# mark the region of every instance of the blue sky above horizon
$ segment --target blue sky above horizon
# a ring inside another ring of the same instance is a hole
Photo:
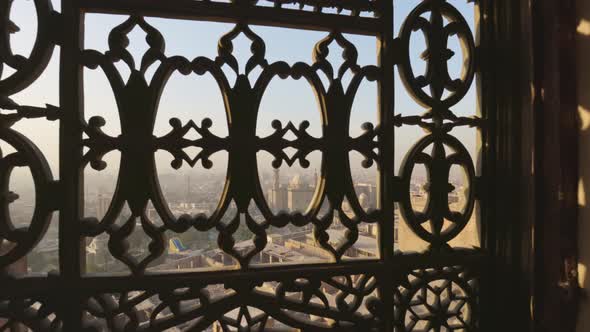
[[[213,120],[213,132],[221,136],[227,135],[227,128],[221,95],[214,80],[209,76],[174,74],[168,83],[162,96],[156,122],[155,135],[165,134],[170,128],[168,121],[171,117],[178,117],[185,122],[190,119],[198,123],[206,116]],[[318,107],[313,92],[306,81],[275,78],[263,96],[258,122],[258,135],[263,136],[269,134],[271,120],[278,119],[283,122],[292,121],[297,124],[304,120],[310,120],[310,134],[320,136],[321,126]],[[148,22],[156,27],[166,38],[166,55],[181,55],[191,59],[197,56],[216,57],[218,38],[233,28],[233,24],[151,18],[147,18]],[[271,62],[282,60],[292,64],[297,61],[311,62],[313,46],[328,33],[322,32],[258,26],[251,26],[252,30],[265,40],[267,59]],[[93,115],[101,115],[107,119],[106,133],[117,136],[120,131],[114,98],[104,74],[99,70],[84,70],[86,120]],[[41,106],[47,104],[59,105],[58,69],[59,65],[59,48],[57,48],[50,63],[42,77],[30,87],[11,97],[21,104]],[[22,121],[14,127],[33,140],[44,153],[52,168],[54,177],[58,177],[58,123],[40,119]],[[11,38],[14,53],[28,55],[36,32],[33,1],[16,0],[10,17],[22,30]],[[352,137],[361,134],[360,125],[365,122],[377,123],[377,83],[365,81],[361,86],[354,104],[350,130]],[[86,14],[85,45],[87,49],[107,50],[107,35],[111,29],[125,20],[126,16],[95,14]],[[377,53],[377,40],[373,37],[346,35],[347,39],[354,43],[359,53],[359,65],[376,65]],[[396,169],[411,145],[425,134],[419,127],[409,127],[396,128]],[[425,109],[416,104],[405,90],[396,72],[395,77],[395,112],[407,115],[415,115],[423,113]],[[394,29],[396,36],[405,17],[421,1],[413,0],[396,0],[394,4]],[[457,115],[468,116],[476,114],[475,83],[468,94],[453,110]],[[415,34],[412,40],[411,51],[415,72],[423,71],[425,63],[417,57],[424,49],[424,40],[421,34]],[[460,138],[472,154],[475,149],[476,129],[457,129],[452,133]],[[130,34],[131,44],[128,49],[134,54],[140,54],[146,48],[142,30],[136,29]],[[452,38],[449,47],[457,52],[449,63],[450,72],[456,75],[460,72],[462,59],[458,39]],[[463,0],[448,0],[460,10],[473,29],[474,15],[473,4]],[[246,59],[249,54],[249,44],[237,40],[234,44],[237,59]],[[168,165],[172,158],[166,152],[158,162],[159,172],[173,171]],[[354,160],[353,168],[360,167],[360,160]],[[55,10],[60,10],[57,0],[53,0]],[[331,52],[331,56],[340,55],[340,52]]]

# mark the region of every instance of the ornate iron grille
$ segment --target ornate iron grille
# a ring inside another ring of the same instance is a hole
[[[462,232],[474,214],[477,201],[485,217],[483,152],[480,160],[474,160],[452,130],[467,126],[483,131],[486,116],[460,117],[452,111],[470,89],[478,68],[476,40],[464,16],[446,0],[423,0],[406,17],[397,37],[393,36],[393,5],[392,1],[348,0],[241,1],[62,0],[61,13],[53,10],[50,0],[34,0],[39,31],[30,57],[13,54],[10,36],[19,29],[9,18],[13,0],[0,4],[0,70],[13,67],[14,71],[0,80],[0,139],[13,149],[1,154],[0,236],[1,254],[0,330],[28,328],[35,331],[159,331],[176,329],[234,331],[300,330],[373,331],[475,331],[479,329],[480,277],[485,255],[481,249],[457,249],[448,244]],[[166,151],[173,155],[172,167],[212,167],[211,156],[223,150],[228,154],[227,177],[219,203],[211,215],[173,215],[162,192],[154,160],[155,151]],[[212,119],[185,123],[173,117],[170,131],[164,136],[154,136],[154,124],[162,92],[172,74],[212,76],[222,92],[228,127],[227,138],[211,132]],[[308,154],[318,150],[322,156],[320,175],[311,204],[305,212],[277,212],[270,208],[260,183],[256,155],[262,151],[272,154],[274,168],[298,162],[304,168],[309,166]],[[256,134],[257,114],[264,91],[275,78],[305,80],[315,92],[321,114],[321,137],[309,135],[307,121],[298,125],[273,121],[273,134],[261,138]],[[237,261],[236,269],[174,272],[149,269],[166,252],[166,232],[217,232],[218,252]],[[232,23],[234,27],[219,40],[217,57],[167,55],[164,36],[145,19],[149,16]],[[255,266],[250,262],[268,246],[269,227],[310,227],[317,247],[328,252],[331,263]],[[316,43],[311,64],[267,60],[265,41],[250,28],[255,25],[326,31],[326,37]],[[102,131],[106,119],[97,116],[84,120],[82,68],[101,70],[107,78],[116,100],[122,135],[114,137]],[[120,150],[121,156],[117,185],[102,219],[83,214],[84,168],[104,169],[103,155]],[[18,275],[17,266],[45,235],[54,212],[59,212],[59,272],[44,276]],[[41,108],[16,103],[10,96],[29,87],[44,71],[56,46],[60,46],[60,105]],[[60,122],[59,177],[55,181],[45,157],[32,141],[11,127],[30,117]],[[10,190],[11,171],[20,167],[29,168],[34,182],[36,202],[29,226],[14,226],[9,207],[19,196]],[[378,82],[378,125],[364,124],[362,135],[352,138],[349,132],[350,112],[362,80]],[[351,150],[361,153],[364,167],[378,166],[377,209],[364,210],[354,189],[349,157]],[[107,236],[109,253],[128,268],[129,275],[85,274],[86,242],[102,234]],[[83,47],[84,16],[90,13],[124,14],[129,18],[110,31],[106,53]],[[397,205],[407,226],[429,247],[423,253],[394,252],[394,216]],[[348,260],[347,253],[358,241],[360,223],[378,225],[378,255],[374,259]],[[396,176],[394,151],[397,127],[419,126],[427,133],[410,148]],[[426,111],[422,115],[406,116],[394,110],[394,71],[396,67],[406,90]],[[357,49],[346,34],[370,35],[378,38],[377,65],[359,65]],[[466,203],[459,212],[449,208],[450,169],[456,165],[466,173]],[[410,187],[415,167],[426,168],[428,201],[423,212],[413,206]],[[425,74],[418,74],[412,64],[410,40],[415,33],[423,33],[428,48],[421,54],[426,64]],[[149,47],[138,63],[128,50],[127,33],[136,28],[144,30]],[[461,43],[464,62],[460,77],[450,75],[447,62],[454,56],[447,43],[454,35]],[[138,258],[130,252],[128,237],[138,227],[149,237],[146,256]],[[233,40],[243,34],[251,43],[251,56],[244,65],[233,55]],[[235,233],[242,224],[253,234],[252,245],[245,250],[236,245]],[[346,235],[338,244],[331,240],[329,230],[337,217]],[[342,48],[342,63],[338,68],[328,58],[330,44]],[[193,159],[184,150],[190,146],[202,149]],[[160,224],[147,214],[148,203],[152,203]],[[120,64],[130,69],[129,80],[121,78]],[[264,218],[258,220],[251,215],[252,203]],[[126,205],[131,213],[121,222],[117,221]],[[237,76],[234,82],[227,76],[224,65]],[[150,80],[145,73],[152,65],[156,68]],[[197,132],[199,139],[187,139],[189,132]],[[288,147],[297,151],[290,157],[285,151]],[[342,206],[346,199],[350,213]]]

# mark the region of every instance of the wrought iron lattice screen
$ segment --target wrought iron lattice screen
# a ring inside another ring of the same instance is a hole
[[[417,3],[394,37],[393,2],[358,0],[232,1],[62,0],[60,12],[54,11],[50,0],[34,0],[38,30],[34,46],[29,57],[12,53],[11,37],[20,28],[9,18],[15,0],[0,4],[0,71],[6,70],[0,82],[0,138],[4,143],[0,161],[0,249],[0,330],[112,331],[211,330],[228,331],[299,330],[420,331],[475,331],[479,328],[480,274],[485,255],[480,249],[459,249],[449,245],[477,215],[485,215],[482,185],[484,152],[473,159],[462,141],[452,134],[457,128],[474,127],[482,136],[486,116],[461,117],[452,110],[466,96],[478,71],[475,33],[459,10],[446,0],[425,0]],[[155,158],[157,150],[172,154],[172,167],[213,167],[212,156],[225,150],[229,159],[222,194],[212,214],[174,215],[160,185]],[[225,137],[211,131],[212,118],[185,122],[173,117],[166,135],[153,134],[161,95],[172,74],[211,76],[223,97],[228,133]],[[310,205],[305,211],[277,212],[271,206],[260,181],[257,154],[262,151],[273,155],[272,167],[297,163],[307,169],[313,151],[321,154],[320,172]],[[272,121],[273,133],[260,137],[255,129],[262,96],[274,79],[305,80],[316,96],[321,122],[321,136],[310,135],[308,120],[298,124]],[[233,27],[219,39],[216,56],[191,58],[166,52],[165,36],[150,22],[149,17],[230,23]],[[153,268],[165,253],[170,235],[189,232],[216,233],[217,255],[238,263],[232,269],[171,271]],[[252,265],[269,245],[269,229],[286,227],[307,228],[314,247],[323,251],[330,262],[277,265]],[[265,41],[251,26],[255,25],[325,31],[325,38],[317,41],[311,62],[269,61]],[[106,77],[114,94],[121,130],[117,137],[103,130],[107,120],[99,116],[85,118],[83,101],[83,70],[98,70]],[[102,217],[84,214],[84,169],[105,169],[103,157],[114,150],[121,153],[116,187]],[[28,88],[44,71],[57,45],[60,50],[60,106],[33,107],[15,102],[10,96]],[[55,212],[59,212],[59,272],[42,275],[21,275],[18,268],[45,235]],[[13,125],[34,117],[59,122],[59,175],[56,181],[42,151]],[[10,189],[11,174],[15,168],[29,168],[34,184],[35,202],[31,222],[22,227],[12,223],[10,206],[20,197]],[[376,82],[378,89],[378,124],[365,123],[362,134],[356,137],[348,131],[356,94],[363,81]],[[84,48],[84,16],[95,13],[127,15],[124,21],[109,31],[106,52]],[[361,153],[364,167],[378,167],[376,207],[366,210],[355,190],[349,153]],[[100,235],[110,255],[126,267],[127,274],[85,273],[88,242]],[[396,208],[401,212],[401,222],[428,246],[418,254],[393,249]],[[349,259],[359,239],[360,224],[377,225],[378,252],[374,257],[362,260]],[[395,128],[418,127],[426,132],[408,151],[396,176]],[[357,48],[350,35],[371,35],[378,39],[376,65],[359,65]],[[449,175],[454,166],[466,173],[464,205],[460,210],[451,209],[449,194],[455,190]],[[428,181],[422,191],[429,198],[420,212],[412,201],[412,177],[417,167],[424,167]],[[393,96],[401,88],[424,108],[423,115],[405,115],[396,111]],[[143,30],[148,47],[139,60],[128,51],[128,34],[135,29]],[[422,75],[413,66],[412,37],[422,33],[427,46],[421,57],[427,65]],[[461,73],[454,78],[447,63],[457,55],[448,47],[449,39],[456,37],[462,49]],[[244,64],[235,56],[233,42],[244,35],[250,43],[251,55]],[[143,257],[134,254],[128,238],[139,229],[145,236]],[[254,236],[247,247],[236,242],[237,230],[243,226]],[[329,55],[332,47],[341,49],[341,64],[333,63]],[[331,229],[336,221],[344,236],[335,242]],[[398,71],[404,86],[394,87],[394,69]],[[201,151],[191,158],[186,149],[195,147]]]

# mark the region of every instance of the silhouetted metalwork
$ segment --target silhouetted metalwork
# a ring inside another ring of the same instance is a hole
[[[9,35],[19,29],[9,18],[14,0],[0,4],[0,71],[8,65],[16,71],[0,81],[0,138],[17,152],[1,154],[0,164],[0,282],[13,286],[0,291],[0,328],[22,324],[34,330],[75,331],[159,331],[174,327],[197,331],[218,324],[223,331],[270,331],[269,318],[302,330],[414,331],[423,330],[473,331],[478,329],[478,277],[483,256],[479,250],[455,250],[449,244],[470,221],[483,183],[464,144],[450,133],[458,126],[483,127],[486,119],[459,117],[450,110],[469,92],[476,70],[476,44],[468,24],[458,10],[444,0],[423,0],[406,18],[398,39],[389,38],[393,24],[391,2],[361,0],[269,0],[270,7],[256,1],[169,1],[165,2],[125,0],[63,2],[64,15],[52,10],[50,0],[35,0],[39,29],[30,57],[12,54]],[[224,190],[213,214],[173,216],[159,183],[155,159],[157,150],[171,153],[171,167],[214,167],[210,157],[225,150],[229,158]],[[153,133],[161,95],[173,73],[211,75],[222,93],[229,132],[225,138],[211,132],[212,120],[206,117],[199,123],[171,118],[169,133],[159,137]],[[256,155],[261,151],[273,155],[273,168],[297,163],[304,168],[311,166],[307,156],[316,151],[322,154],[320,178],[308,210],[295,212],[273,212],[263,194]],[[322,135],[316,138],[308,133],[309,122],[291,123],[272,122],[273,133],[262,138],[256,135],[258,111],[265,90],[274,78],[306,80],[317,97],[321,118]],[[239,271],[154,272],[145,270],[165,252],[166,232],[181,233],[218,231],[218,248],[238,261]],[[149,15],[235,23],[235,27],[220,38],[216,58],[166,56],[164,36],[143,18]],[[291,266],[251,266],[251,259],[266,247],[269,227],[279,227],[312,225],[315,241],[330,254],[332,263]],[[268,62],[265,41],[250,28],[249,23],[328,31],[326,37],[315,44],[312,63]],[[96,115],[85,122],[83,109],[71,109],[80,99],[81,77],[71,74],[84,68],[101,70],[110,83],[118,110],[122,135],[112,136],[102,130],[107,120]],[[44,156],[27,137],[10,128],[15,122],[31,117],[44,117],[63,126],[59,140],[80,154],[60,159],[60,168],[78,171],[69,180],[54,180]],[[107,167],[103,157],[114,150],[121,153],[117,184],[104,218],[82,215],[74,197],[82,201],[83,170],[88,167],[101,171]],[[11,275],[7,267],[27,255],[44,235],[54,211],[60,211],[60,265],[73,268],[45,277]],[[44,70],[56,45],[62,46],[62,101],[70,106],[38,108],[19,105],[9,97],[31,85]],[[110,31],[106,53],[81,47],[65,30],[73,27],[81,31],[80,14],[93,11],[130,15],[125,21]],[[8,206],[19,197],[8,188],[12,169],[16,167],[30,168],[36,191],[35,211],[29,226],[14,228]],[[88,275],[81,266],[85,239],[108,233],[109,253],[128,267],[131,275]],[[364,157],[363,167],[378,166],[381,206],[368,212],[361,206],[353,185],[349,154],[356,151]],[[379,124],[364,123],[360,137],[350,137],[349,128],[352,108],[359,86],[364,81],[377,81],[380,95]],[[405,222],[430,248],[423,254],[393,253],[394,206],[398,203]],[[346,261],[342,256],[357,242],[361,222],[380,225],[379,257],[364,261]],[[428,133],[408,151],[398,177],[394,173],[393,142],[395,126],[419,126]],[[392,102],[394,66],[398,68],[407,92],[427,110],[422,116],[395,115]],[[368,34],[379,37],[379,65],[359,66],[357,49],[344,33]],[[423,213],[415,210],[411,203],[410,182],[416,164],[427,168],[429,200]],[[462,211],[451,211],[447,195],[455,189],[449,182],[451,166],[461,167],[467,176],[466,203]],[[424,75],[416,75],[410,61],[410,35],[420,32],[425,36],[427,48],[421,56],[428,64]],[[447,63],[454,55],[447,42],[451,36],[457,36],[462,46],[464,65],[460,78],[451,78]],[[144,31],[149,47],[138,62],[127,49],[129,33],[137,27]],[[129,237],[138,226],[148,238],[148,255],[139,260],[129,253]],[[233,41],[241,34],[250,41],[251,56],[244,65],[233,54]],[[236,249],[234,235],[242,223],[253,235],[253,248],[246,252]],[[346,229],[345,238],[335,245],[327,232],[336,215]],[[328,60],[330,45],[342,49],[342,63],[338,68]],[[139,308],[147,300],[155,306],[147,318]],[[146,212],[151,203],[162,222],[157,224]],[[223,296],[213,297],[208,290],[214,286],[226,290]],[[121,223],[116,223],[126,205],[132,214]],[[129,68],[129,79],[124,79],[116,62]],[[184,151],[191,146],[201,150],[194,158]],[[262,222],[251,215],[252,208],[261,212]],[[153,77],[147,79],[146,70],[155,68]],[[343,202],[347,201],[352,213],[344,212]],[[198,139],[187,138],[192,131],[198,134]],[[284,150],[288,148],[296,150],[290,157]],[[327,288],[337,295],[327,297]]]

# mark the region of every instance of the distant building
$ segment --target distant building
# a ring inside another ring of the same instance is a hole
[[[106,195],[105,195],[101,192],[97,195],[96,212],[96,218],[100,218],[104,217],[109,207],[110,203],[110,198]]]
[[[273,184],[272,188],[268,192],[268,202],[271,208],[278,211],[287,210],[288,206],[287,201],[287,195],[288,197],[287,188],[280,185],[280,175],[278,169],[273,169]]]
[[[459,195],[455,192],[453,192],[448,194],[448,203],[450,204],[454,204],[459,202]]]
[[[177,237],[172,237],[174,238],[169,239],[169,246],[168,252],[169,254],[173,254],[183,252],[188,250],[188,246],[187,248],[182,242],[181,239]]]
[[[314,188],[307,184],[303,183],[299,175],[297,175],[289,182],[288,193],[288,207],[290,211],[299,211],[304,212],[307,208],[309,203],[313,197],[314,193]]]
[[[359,202],[362,207],[366,209],[375,209],[377,206],[377,190],[375,185],[366,183],[356,183],[355,186],[355,191],[359,198]]]
[[[289,182],[288,186],[282,185],[280,183],[280,174],[278,169],[273,169],[273,183],[272,188],[268,190],[268,201],[269,205],[273,210],[278,211],[285,210],[302,212],[306,210],[309,203],[313,197],[317,180],[317,173],[315,176],[315,183],[311,185],[302,181],[301,177],[298,175],[294,176]]]

